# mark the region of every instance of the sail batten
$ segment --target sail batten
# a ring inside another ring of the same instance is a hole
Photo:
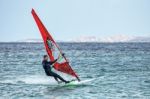
[[[33,8],[31,12],[33,16],[33,19],[34,17],[36,23],[38,27],[44,42],[45,48],[48,54],[51,61],[54,61],[57,57],[58,59],[59,55],[62,55],[62,51],[59,47],[55,41],[52,37],[51,35],[45,27],[39,18]],[[76,73],[74,71],[69,64],[69,63],[66,57],[64,56],[62,56],[62,60],[61,61],[57,61],[54,65],[54,68],[57,70],[70,75],[75,77],[79,80],[80,80]]]

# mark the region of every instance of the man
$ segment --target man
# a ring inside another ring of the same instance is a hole
[[[57,59],[53,61],[48,61],[48,57],[49,56],[45,55],[44,54],[42,64],[44,69],[47,76],[51,76],[55,78],[54,79],[59,83],[59,80],[57,79],[61,79],[60,80],[66,83],[69,83],[69,81],[64,80],[61,76],[53,72],[52,69],[53,66],[52,66],[57,60]],[[63,55],[64,55],[64,54],[63,53]]]

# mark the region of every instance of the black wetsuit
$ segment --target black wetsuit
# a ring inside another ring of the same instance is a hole
[[[51,70],[52,68],[52,64],[54,64],[57,60],[58,59],[55,60],[50,62],[46,60],[43,60],[42,63],[44,69],[47,76],[53,76],[56,81],[58,81],[58,78],[62,81],[66,83],[68,83],[68,81],[64,80],[62,77],[55,73]]]

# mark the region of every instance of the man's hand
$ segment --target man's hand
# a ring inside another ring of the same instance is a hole
[[[62,54],[60,53],[57,59],[57,60],[61,60],[65,55],[63,52]]]
[[[63,58],[65,55],[63,52],[62,54]]]

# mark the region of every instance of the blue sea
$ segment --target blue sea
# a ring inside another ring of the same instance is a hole
[[[47,77],[45,74],[41,64],[42,59],[44,54],[46,54],[43,43],[0,43],[0,99],[150,99],[150,43],[59,43],[59,45],[69,60],[72,67],[78,74],[81,80],[86,80],[95,79],[90,82],[85,83],[80,85],[68,86],[59,85],[52,77]],[[70,78],[66,75],[59,73],[66,79]]]

